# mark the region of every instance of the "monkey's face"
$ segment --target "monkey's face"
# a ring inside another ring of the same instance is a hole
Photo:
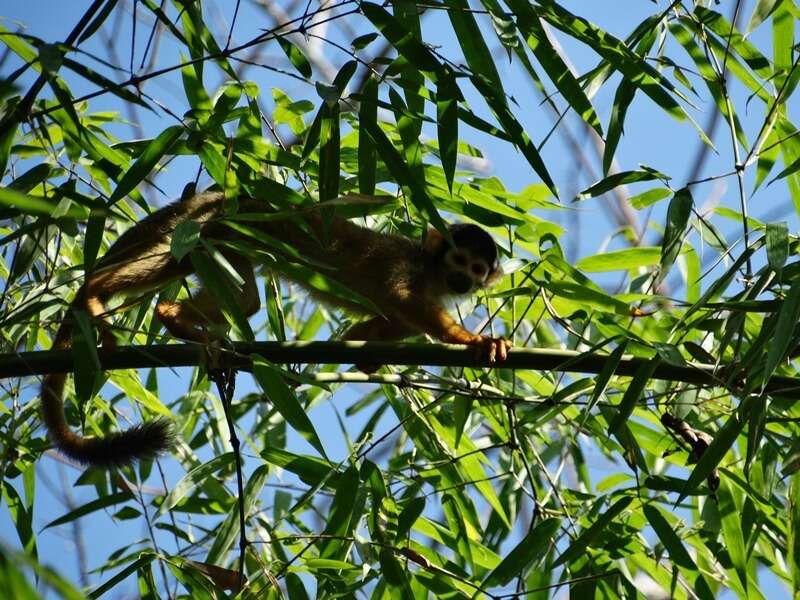
[[[450,293],[461,295],[469,294],[494,282],[500,274],[498,266],[498,257],[496,245],[490,235],[479,226],[470,224],[456,224],[449,227],[450,232],[455,246],[445,246],[443,258],[443,265],[445,272],[445,283]]]
[[[489,285],[496,272],[494,265],[488,263],[484,257],[476,255],[469,248],[461,247],[454,247],[447,250],[445,254],[443,263],[445,274],[445,283],[450,292],[457,295],[464,295],[472,293],[481,288]]]

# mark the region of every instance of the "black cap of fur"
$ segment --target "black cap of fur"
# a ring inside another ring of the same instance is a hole
[[[475,256],[483,258],[493,268],[497,266],[498,258],[498,254],[496,245],[493,239],[485,230],[478,226],[473,224],[454,224],[449,226],[450,233],[456,246],[460,248],[466,248]]]

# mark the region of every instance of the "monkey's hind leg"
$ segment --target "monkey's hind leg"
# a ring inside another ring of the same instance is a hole
[[[101,276],[93,276],[88,279],[83,289],[79,293],[83,295],[80,304],[89,314],[98,326],[101,341],[102,351],[107,354],[112,352],[116,349],[117,343],[116,338],[111,330],[111,324],[107,315],[106,302],[113,292],[108,290],[108,278]]]
[[[226,321],[215,294],[203,286],[195,297],[180,302],[165,300],[159,301],[156,306],[156,316],[172,335],[178,338],[201,343],[205,343],[218,337],[208,330],[207,325],[225,326]],[[241,292],[236,299],[237,304],[246,317],[250,317],[260,309],[260,301],[253,268],[245,258],[237,255],[225,255],[227,259],[244,281]]]

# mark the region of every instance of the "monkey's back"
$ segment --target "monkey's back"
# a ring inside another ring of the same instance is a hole
[[[378,232],[338,217],[323,221],[323,212],[315,207],[283,219],[247,220],[246,225],[291,247],[296,255],[271,247],[265,239],[265,247],[282,259],[294,261],[298,255],[329,277],[376,304],[383,311],[388,311],[399,302],[406,302],[431,287],[424,279],[431,271],[430,258],[422,249],[420,244],[402,236]],[[180,262],[175,261],[171,253],[171,243],[174,230],[181,222],[193,221],[199,224],[204,235],[212,239],[255,241],[224,224],[224,193],[217,191],[206,191],[190,198],[174,202],[151,214],[120,236],[98,263],[91,280],[96,292],[103,296],[124,290],[126,294],[156,288],[172,280],[189,275],[192,271],[191,262],[186,258]],[[262,214],[271,212],[275,209],[266,202],[242,197],[239,206],[239,213]],[[311,288],[311,293],[320,300],[358,312],[364,312],[363,307]],[[298,279],[298,283],[309,289],[308,283]]]
[[[223,194],[206,192],[184,200],[174,202],[150,214],[121,235],[98,262],[91,278],[92,284],[102,296],[102,289],[114,294],[122,289],[127,294],[155,288],[169,281],[189,274],[192,269],[188,261],[176,262],[171,253],[171,242],[174,231],[178,224],[185,221],[195,221],[202,225],[218,217],[222,207],[220,200]]]
[[[389,309],[392,304],[409,299],[423,288],[421,278],[428,259],[419,244],[405,237],[375,231],[338,217],[324,221],[320,210],[301,211],[295,218],[259,222],[254,227],[290,246],[310,262],[326,266],[319,271],[355,292],[369,299],[383,310]],[[342,302],[341,298],[335,298],[313,289],[312,294],[319,299],[362,313],[364,308]],[[252,210],[256,201],[248,201],[245,207],[248,211]]]

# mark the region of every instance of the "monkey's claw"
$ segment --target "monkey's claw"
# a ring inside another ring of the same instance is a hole
[[[504,362],[508,354],[508,350],[512,347],[512,343],[508,340],[503,338],[495,338],[488,336],[481,336],[476,346],[481,358],[487,358],[490,364],[498,362]]]

